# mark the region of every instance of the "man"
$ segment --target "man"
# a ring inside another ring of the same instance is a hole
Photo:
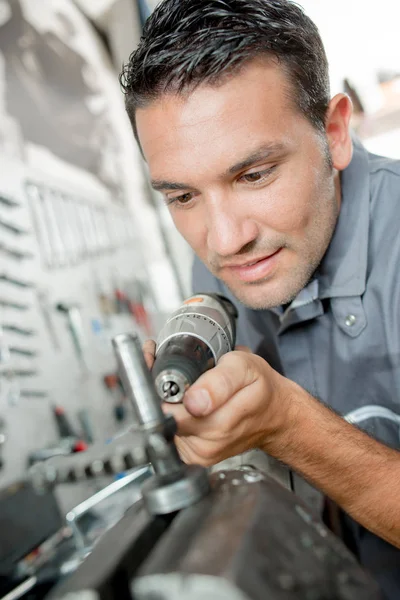
[[[397,219],[400,196],[400,164],[368,154],[350,135],[351,102],[343,93],[330,99],[327,61],[317,29],[298,6],[284,0],[165,0],[148,20],[141,43],[130,59],[123,76],[127,110],[137,139],[150,170],[153,187],[163,193],[177,228],[198,255],[193,274],[195,291],[219,291],[240,303],[239,342],[252,348],[254,354],[241,350],[224,357],[216,368],[203,375],[189,391],[182,406],[168,407],[179,423],[179,449],[185,461],[210,465],[252,448],[260,448],[294,468],[342,506],[355,520],[400,546],[399,521],[397,513],[399,453],[382,446],[324,407],[315,397],[363,427],[387,445],[399,447],[400,354],[399,315],[400,283],[397,270],[400,253]],[[399,551],[346,516],[345,523],[362,563],[375,574],[388,599],[400,597]]]

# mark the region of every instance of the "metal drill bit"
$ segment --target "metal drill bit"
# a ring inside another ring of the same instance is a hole
[[[163,394],[164,398],[169,398],[178,394],[179,390],[179,386],[175,383],[170,381],[164,383],[163,388]]]

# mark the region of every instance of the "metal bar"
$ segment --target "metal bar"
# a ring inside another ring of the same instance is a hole
[[[129,334],[120,334],[114,338],[112,342],[118,362],[120,375],[125,392],[131,401],[140,424],[143,425],[165,422],[165,418],[160,401],[157,395],[150,372],[145,362],[140,342],[137,336]]]
[[[17,600],[23,596],[23,595],[34,587],[37,581],[37,576],[32,576],[19,585],[0,599],[3,600]]]

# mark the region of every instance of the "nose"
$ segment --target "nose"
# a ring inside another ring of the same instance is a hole
[[[235,202],[236,199],[234,195],[230,196],[215,195],[208,199],[207,206],[207,245],[209,251],[223,257],[228,257],[239,253],[245,246],[249,245],[258,237],[259,233],[257,224],[255,220],[243,210],[244,207],[243,202]]]

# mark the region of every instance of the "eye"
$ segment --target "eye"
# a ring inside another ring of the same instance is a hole
[[[246,183],[254,184],[261,183],[267,180],[268,176],[275,170],[276,166],[274,166],[263,170],[246,173],[242,175],[238,180],[243,181]]]
[[[192,192],[188,192],[178,196],[172,197],[168,197],[166,198],[166,202],[167,206],[174,205],[178,205],[176,206],[182,207],[190,203],[190,202],[194,197],[194,193]]]

